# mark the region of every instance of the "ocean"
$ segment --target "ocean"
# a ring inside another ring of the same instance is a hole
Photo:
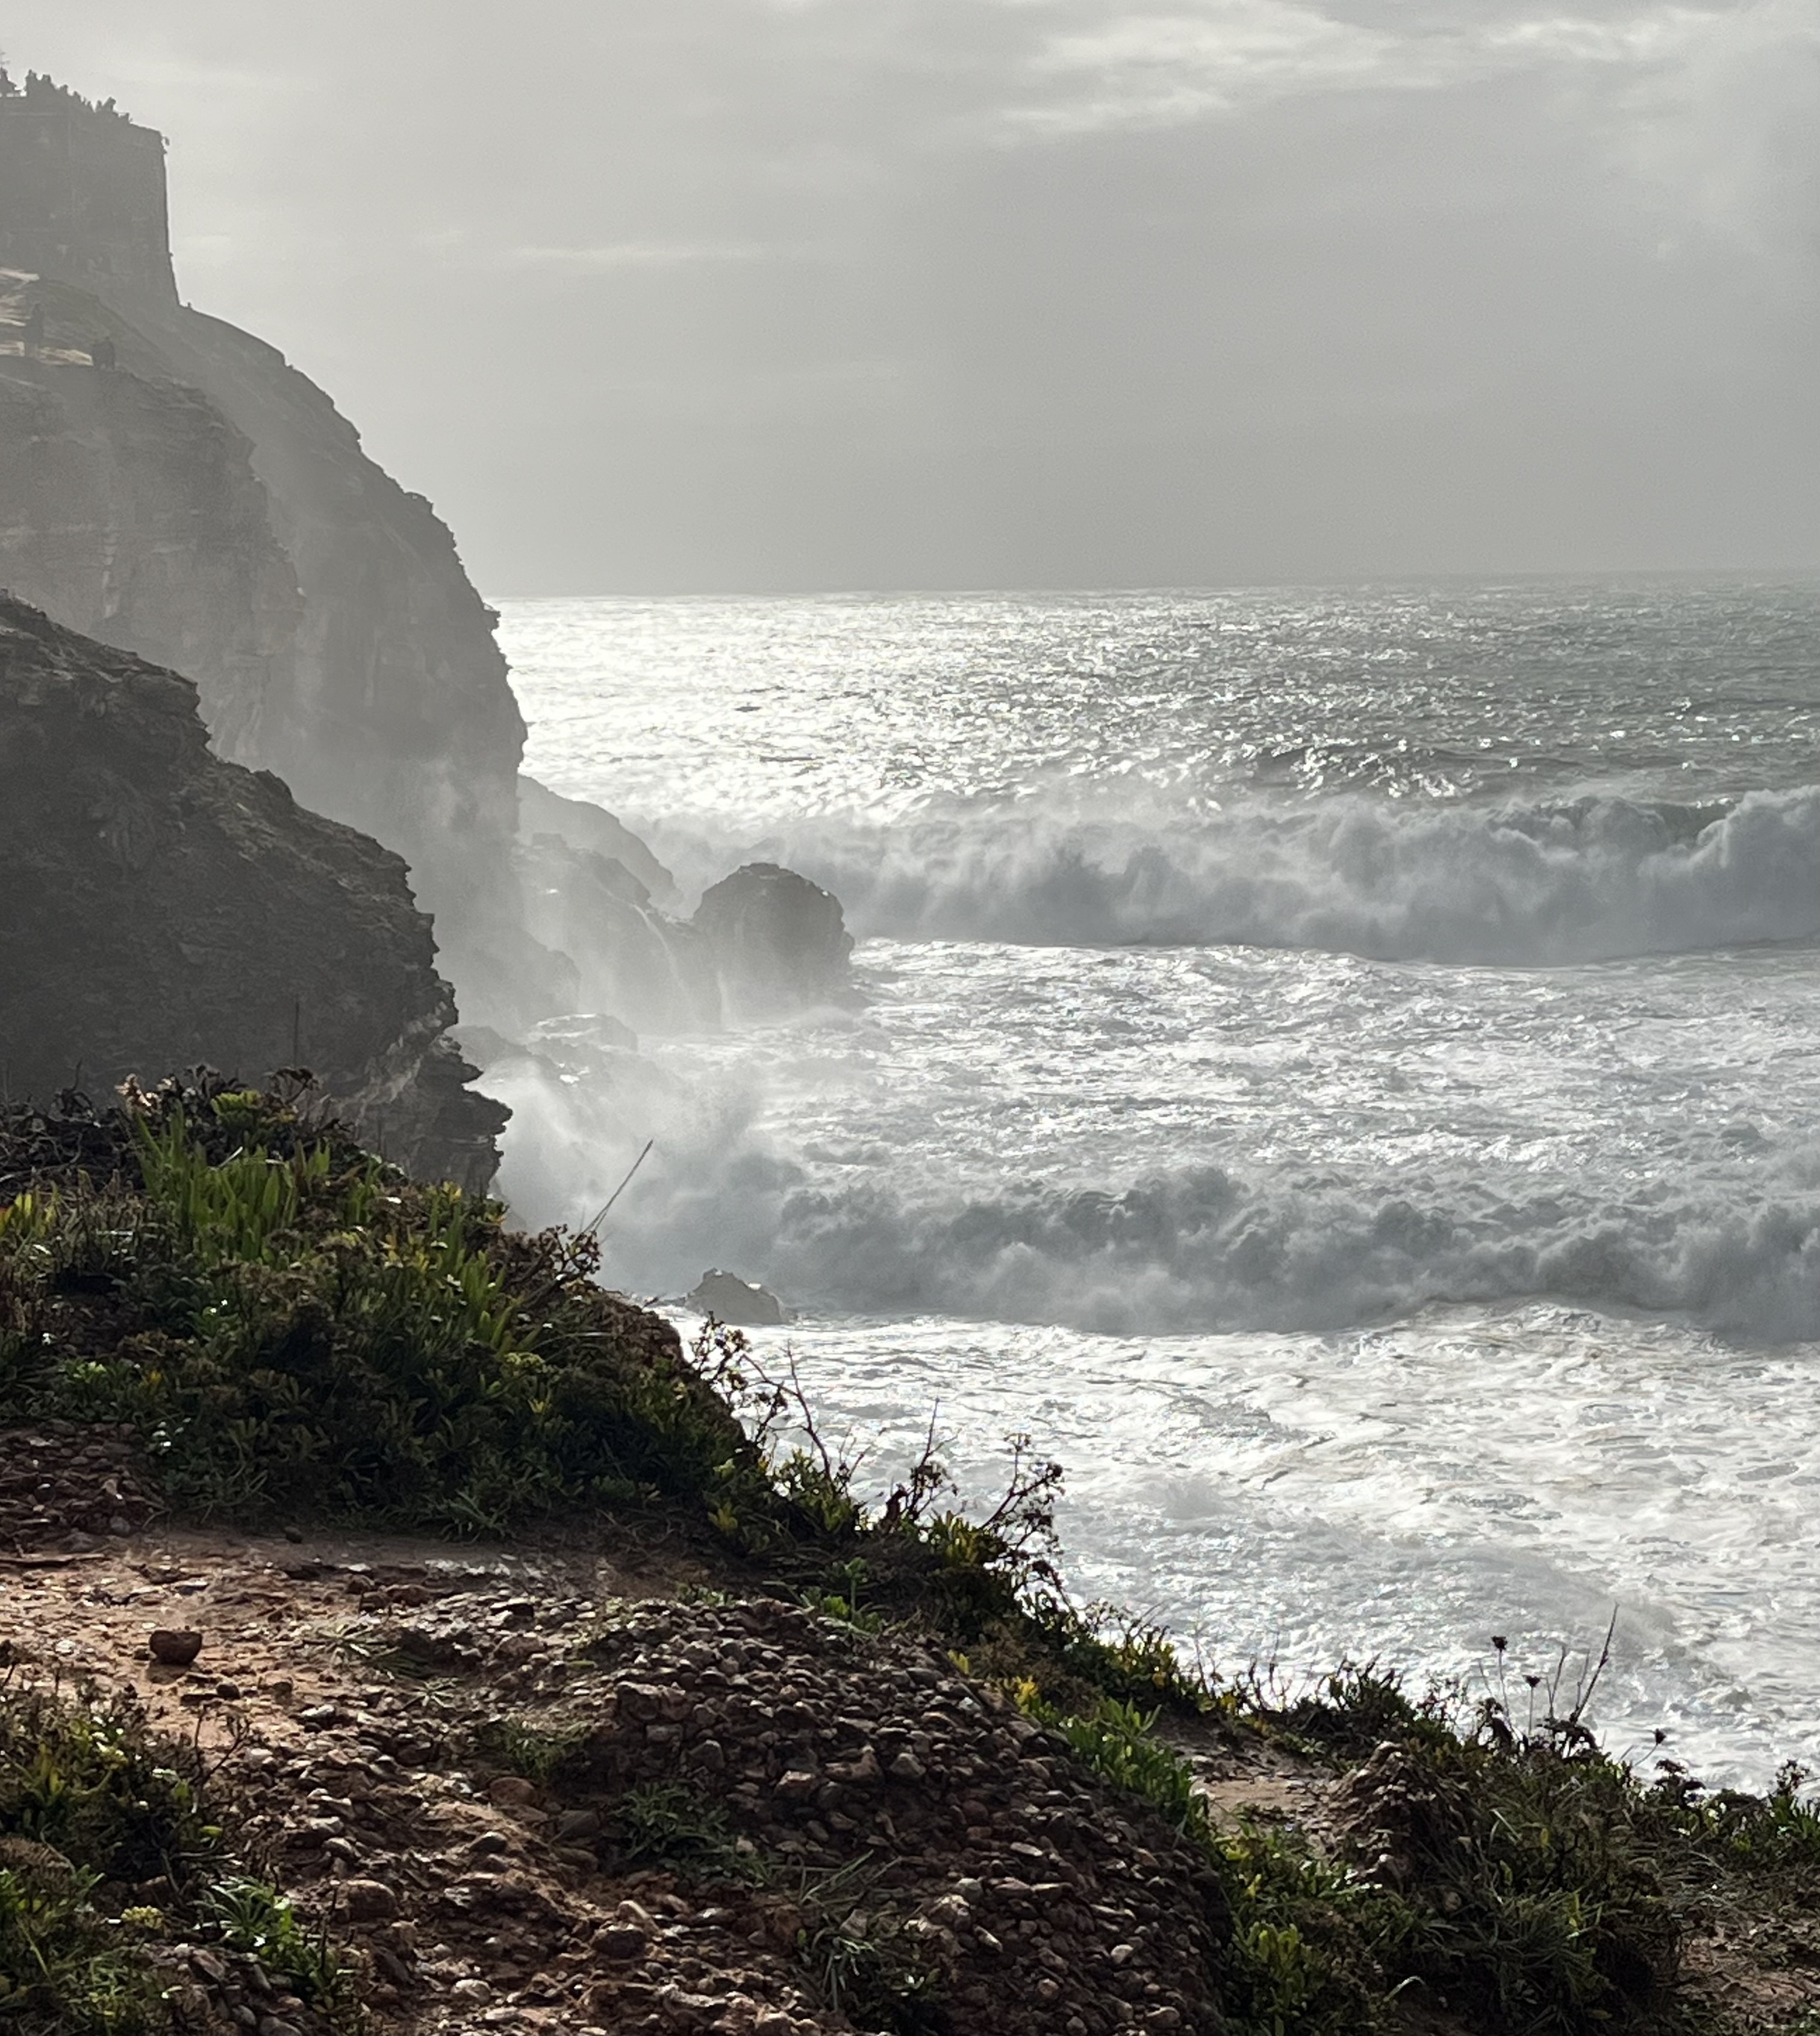
[[[618,813],[695,892],[745,860],[782,861],[836,892],[857,939],[855,1005],[625,1050],[580,1019],[491,1086],[515,1108],[503,1186],[527,1219],[587,1222],[650,1137],[657,1144],[606,1225],[606,1276],[632,1292],[674,1296],[719,1265],[780,1291],[792,1325],[754,1337],[887,1476],[936,1421],[965,1491],[989,1494],[1017,1431],[1067,1467],[1062,1522],[1070,1585],[1161,1620],[1224,1674],[1255,1665],[1293,1684],[1350,1657],[1480,1687],[1503,1634],[1514,1672],[1569,1673],[1618,1614],[1615,1653],[1595,1708],[1608,1744],[1677,1757],[1713,1782],[1760,1783],[1787,1757],[1820,1766],[1820,585],[1554,582],[1256,592],[503,601],[501,637],[531,730],[527,770]]]

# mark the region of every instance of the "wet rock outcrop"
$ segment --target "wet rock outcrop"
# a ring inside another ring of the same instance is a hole
[[[761,862],[745,865],[705,892],[690,924],[705,942],[730,1003],[756,1014],[843,999],[850,991],[849,963],[854,943],[845,929],[840,903],[829,892],[786,867]]]
[[[315,1069],[341,1114],[413,1171],[479,1186],[492,1178],[504,1110],[466,1088],[474,1073],[444,1036],[455,1017],[451,989],[437,972],[429,921],[416,907],[401,858],[362,834],[301,809],[278,778],[225,762],[210,752],[194,686],[179,676],[59,627],[22,603],[0,596],[0,850],[8,876],[0,891],[0,1065],[11,1095],[46,1096],[66,1086],[97,1088],[203,1061],[257,1078],[299,1061]]]
[[[788,1319],[781,1300],[767,1288],[722,1269],[709,1269],[682,1301],[683,1306],[723,1324],[741,1327],[781,1326]]]
[[[558,794],[527,775],[518,779],[520,839],[528,843],[540,836],[555,836],[575,853],[595,855],[617,862],[636,880],[658,907],[666,911],[675,909],[679,895],[674,877],[644,841],[613,814],[591,802]]]
[[[623,860],[574,845],[566,835],[539,832],[519,846],[517,858],[527,929],[538,941],[573,965],[576,987],[570,1009],[611,1013],[636,1031],[672,1032],[718,1024],[721,1009],[716,969],[707,945],[692,928],[660,910],[646,886]]]

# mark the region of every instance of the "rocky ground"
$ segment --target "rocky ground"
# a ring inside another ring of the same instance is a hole
[[[1139,2030],[1211,2031],[1225,1908],[1210,1869],[1151,1812],[1086,1773],[1052,1736],[931,1651],[765,1598],[727,1602],[661,1550],[470,1555],[410,1540],[259,1538],[158,1527],[111,1446],[39,1429],[11,1433],[0,1446],[0,1529],[12,1544],[0,1630],[14,1676],[85,1676],[139,1691],[158,1727],[195,1738],[237,1809],[233,1840],[342,1944],[376,2027],[402,2031],[708,2031],[780,2036],[916,2025],[918,2001],[938,1989],[955,2029],[986,2036],[1123,2036]],[[200,1945],[179,1956],[198,2026],[307,2031],[313,2018],[249,1964]],[[153,1630],[199,1631],[202,1650],[187,1670],[149,1657]]]
[[[385,1536],[269,1536],[178,1528],[160,1519],[122,1435],[45,1423],[0,1430],[0,1654],[6,1680],[136,1691],[157,1728],[194,1743],[212,1774],[236,1853],[334,1944],[358,2003],[335,2027],[446,2036],[461,2031],[799,2036],[926,2029],[958,2036],[1116,2036],[1216,2030],[1225,1898],[1206,1860],[1143,1804],[1097,1778],[1001,1695],[914,1641],[865,1633],[776,1598],[734,1593],[679,1549],[619,1530],[615,1543],[511,1552]],[[1180,1730],[1216,1820],[1272,1819],[1335,1850],[1384,1811],[1384,1749],[1351,1769],[1213,1722]],[[1742,1915],[1717,1906],[1686,1950],[1688,1986],[1724,2030],[1811,2031],[1820,2002],[1820,1919],[1803,1911]],[[251,1957],[200,1940],[160,1951],[188,2028],[319,2036],[332,2026]],[[1410,2032],[1472,2036],[1440,2003],[1410,1999],[1400,2006]],[[148,1652],[153,1631],[200,1635],[189,1667],[164,1666]]]

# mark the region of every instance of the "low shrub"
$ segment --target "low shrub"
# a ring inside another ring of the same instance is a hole
[[[173,2027],[169,1971],[151,1956],[157,1947],[183,1938],[255,1952],[339,2031],[355,2029],[359,2019],[349,1980],[327,1939],[304,1930],[286,1901],[233,1858],[208,1799],[208,1782],[194,1747],[154,1732],[130,1692],[103,1696],[86,1683],[64,1688],[23,1687],[10,1677],[0,1690],[0,2026],[20,2036],[145,2036]]]
[[[1221,2004],[1232,2036],[1361,2036],[1377,2025],[1384,1985],[1373,1941],[1387,1933],[1386,1898],[1339,1867],[1323,1860],[1296,1835],[1250,1820],[1227,1831],[1214,1823],[1188,1763],[1154,1732],[1158,1716],[1108,1697],[1081,1715],[1059,1713],[1026,1682],[1014,1692],[1023,1710],[1059,1735],[1084,1763],[1108,1781],[1143,1800],[1213,1864],[1223,1886],[1233,1921]]]
[[[117,1116],[111,1173],[96,1165],[92,1146],[0,1210],[0,1411],[130,1423],[145,1437],[167,1495],[193,1514],[338,1513],[466,1533],[497,1533],[538,1513],[654,1496],[698,1496],[718,1481],[761,1481],[756,1456],[731,1414],[651,1320],[593,1284],[598,1252],[591,1237],[508,1233],[498,1205],[409,1181],[327,1126],[308,1127],[291,1101],[213,1085],[168,1084],[153,1094],[134,1091]],[[13,1144],[43,1126],[13,1124]]]

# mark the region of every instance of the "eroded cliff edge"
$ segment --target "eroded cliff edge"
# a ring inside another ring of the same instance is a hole
[[[342,1114],[407,1167],[481,1190],[492,1177],[505,1110],[465,1087],[474,1073],[444,1036],[455,1019],[453,991],[436,969],[431,925],[414,903],[402,859],[362,833],[302,809],[279,779],[213,755],[188,680],[60,627],[26,605],[0,594],[0,850],[8,876],[0,891],[0,1032],[9,1093],[46,1096],[68,1086],[104,1087],[204,1060],[255,1080],[300,1059],[314,1070]]]

